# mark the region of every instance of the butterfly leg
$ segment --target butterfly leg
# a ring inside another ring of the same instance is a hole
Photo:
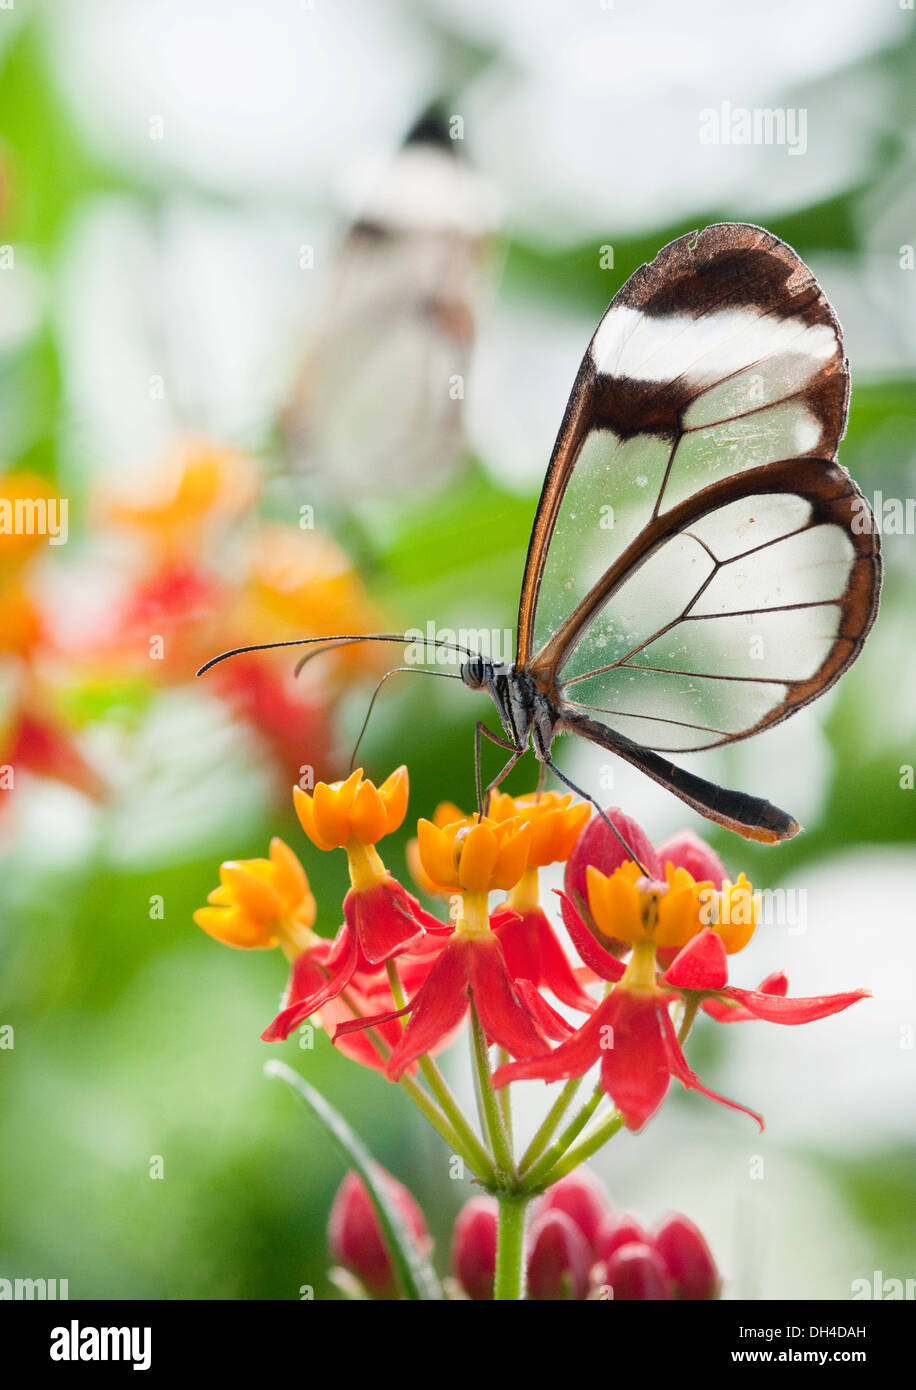
[[[504,779],[527,749],[527,744],[522,747],[493,733],[482,721],[478,720],[475,725],[475,772],[478,815],[479,819],[485,814],[491,793]],[[501,770],[495,779],[489,783],[484,794],[482,783],[481,758],[482,739],[484,735],[495,745],[510,751],[513,755]]]
[[[591,804],[605,823],[609,827],[628,855],[637,865],[646,879],[652,877],[637,855],[594,797],[578,786],[561,771],[548,755],[543,760],[543,766],[551,770],[556,777],[573,792]]]

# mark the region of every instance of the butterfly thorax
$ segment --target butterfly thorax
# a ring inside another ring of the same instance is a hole
[[[514,663],[496,663],[485,657],[476,654],[461,666],[461,679],[472,689],[486,689],[494,703],[506,736],[518,748],[526,747],[530,737],[538,758],[548,756],[558,717],[555,704],[545,692],[541,690],[526,670],[518,669]]]

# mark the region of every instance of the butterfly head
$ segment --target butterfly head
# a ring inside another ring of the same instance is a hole
[[[478,690],[487,687],[492,679],[493,673],[493,662],[479,654],[473,654],[460,666],[460,675],[463,682],[472,690]]]

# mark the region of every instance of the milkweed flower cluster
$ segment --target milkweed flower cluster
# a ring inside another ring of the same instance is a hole
[[[316,906],[304,868],[289,846],[275,839],[266,860],[228,862],[197,921],[211,936],[241,949],[281,947],[291,966],[282,1006],[261,1035],[279,1043],[309,1019],[321,1023],[343,1053],[403,1087],[497,1203],[483,1197],[462,1216],[456,1236],[456,1275],[468,1298],[487,1297],[483,1255],[475,1272],[468,1251],[496,1248],[488,1223],[505,1199],[522,1200],[573,1190],[557,1186],[622,1126],[640,1131],[662,1105],[672,1081],[764,1124],[753,1110],[708,1088],[686,1062],[683,1047],[696,1018],[799,1025],[839,1012],[866,995],[864,991],[792,999],[784,973],[773,973],[755,990],[729,982],[730,962],[752,938],[760,918],[759,896],[742,873],[732,880],[712,848],[688,831],[655,846],[638,824],[615,807],[600,816],[568,794],[492,795],[485,814],[466,815],[449,802],[419,820],[407,853],[417,893],[400,882],[384,863],[379,844],[403,827],[408,809],[408,769],[400,767],[378,786],[357,769],[345,781],[293,792],[296,815],[315,852],[345,852],[351,885],[329,920],[341,923],[333,939],[315,929],[326,904]],[[699,1295],[704,1243],[689,1223],[649,1235],[618,1217],[615,1237],[597,1245],[598,1208],[592,1202],[591,1232],[582,1236],[585,1202],[579,1183],[579,1221],[544,1196],[529,1235],[527,1278],[530,1297],[595,1297],[597,1266],[615,1298],[712,1297],[714,1265]],[[522,1079],[565,1083],[524,1154],[515,1157],[509,1084]],[[468,1027],[479,1109],[477,1128],[463,1113],[432,1058]],[[577,1086],[595,1067],[598,1081],[579,1113],[562,1125]],[[540,870],[562,864],[564,887],[542,901]],[[508,1277],[506,1260],[494,1276],[497,1298]]]

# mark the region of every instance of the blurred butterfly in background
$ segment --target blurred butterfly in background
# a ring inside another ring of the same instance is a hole
[[[307,350],[280,421],[286,464],[294,474],[320,475],[334,500],[348,504],[430,487],[452,475],[464,453],[463,384],[474,339],[475,317],[485,281],[491,234],[498,218],[493,190],[465,159],[447,121],[432,108],[415,123],[394,158],[368,172],[368,185],[354,201],[358,210],[338,250],[321,328]]]
[[[550,750],[558,733],[576,734],[625,759],[707,818],[753,840],[775,843],[800,830],[793,817],[757,796],[721,788],[674,764],[668,757],[722,746],[772,727],[827,690],[857,657],[877,611],[881,574],[878,533],[866,501],[835,455],[848,418],[849,376],[839,324],[816,279],[790,247],[758,226],[725,223],[676,239],[626,281],[599,323],[575,379],[537,507],[521,587],[515,661],[504,664],[457,646],[463,683],[492,696],[506,737],[500,739],[478,720],[475,754],[479,806],[528,749],[567,786],[593,801],[556,766]],[[482,736],[504,747],[511,756],[485,791],[479,773]],[[342,635],[320,639],[320,648],[364,640],[407,642],[403,634]]]

